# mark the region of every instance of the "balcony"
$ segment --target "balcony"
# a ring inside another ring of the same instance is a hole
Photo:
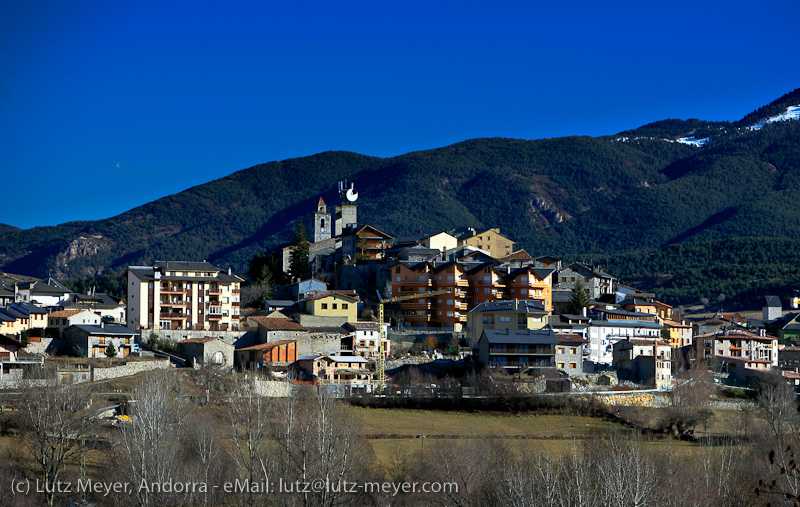
[[[174,299],[172,300],[161,300],[160,303],[161,306],[175,306],[182,307],[186,306],[187,303],[182,300]]]
[[[208,314],[208,317],[209,321],[218,321],[222,319],[223,315],[221,314]]]
[[[214,295],[218,296],[222,294],[220,287],[215,287],[211,286],[213,287],[209,287],[207,294],[210,295]]]
[[[183,285],[162,285],[160,289],[160,294],[183,294],[187,291]]]
[[[159,314],[159,318],[162,319],[166,319],[170,320],[175,319],[186,319],[187,315],[181,313],[175,312],[163,312]]]

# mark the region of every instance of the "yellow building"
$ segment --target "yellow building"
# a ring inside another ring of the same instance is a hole
[[[458,240],[458,246],[468,245],[478,248],[487,252],[494,258],[500,258],[511,254],[514,250],[515,242],[502,235],[499,228],[479,229],[468,228],[464,230],[459,230],[460,234],[456,236]]]
[[[308,293],[306,301],[306,312],[311,315],[333,317],[346,317],[348,322],[357,322],[357,305],[359,298],[355,292],[331,291],[325,292],[314,292]]]

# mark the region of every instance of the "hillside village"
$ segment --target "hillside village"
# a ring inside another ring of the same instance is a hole
[[[435,231],[398,238],[358,220],[358,193],[352,184],[339,183],[340,203],[330,208],[321,197],[308,218],[310,237],[276,251],[288,284],[269,287],[270,298],[260,297],[258,308],[246,307],[242,293],[256,282],[201,260],[156,262],[148,266],[129,266],[125,273],[127,293],[125,300],[98,293],[76,294],[54,279],[7,283],[0,289],[0,386],[16,386],[48,374],[72,381],[109,378],[103,367],[114,365],[121,376],[150,368],[208,367],[262,371],[268,378],[288,383],[346,384],[350,393],[377,393],[426,363],[439,378],[465,367],[490,373],[496,382],[508,382],[525,392],[625,389],[670,389],[678,378],[698,369],[711,371],[719,384],[755,387],[765,374],[778,372],[789,385],[800,385],[798,366],[800,315],[783,309],[797,304],[764,295],[760,320],[726,312],[698,317],[677,314],[670,305],[623,284],[597,265],[528,254],[496,228]],[[86,363],[61,360],[65,357],[86,358]]]

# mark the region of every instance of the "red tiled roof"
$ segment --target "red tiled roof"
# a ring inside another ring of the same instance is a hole
[[[571,343],[580,344],[587,343],[587,341],[577,334],[561,334],[557,333],[556,336],[558,339],[559,343]]]
[[[277,331],[281,330],[286,331],[307,331],[309,330],[293,320],[286,318],[254,317],[250,317],[251,320],[266,328],[269,331]]]
[[[48,313],[48,317],[70,317],[74,315],[89,310],[63,310],[59,311],[56,311],[49,314]]]
[[[522,260],[529,261],[534,259],[530,255],[523,249],[521,249],[498,259],[502,261],[518,260]]]

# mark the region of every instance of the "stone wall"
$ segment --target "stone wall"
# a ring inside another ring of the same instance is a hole
[[[245,331],[211,331],[189,330],[141,330],[141,340],[147,344],[151,335],[154,332],[160,341],[174,344],[182,340],[189,338],[195,338],[199,339],[207,337],[213,337],[220,338],[227,343],[239,348],[250,345],[255,344],[255,332]]]
[[[304,337],[297,340],[297,351],[298,357],[308,355],[334,354],[340,350],[341,346],[341,335],[334,333],[311,333]]]
[[[120,366],[105,368],[93,368],[93,381],[105,380],[128,376],[146,371],[150,371],[158,369],[168,369],[172,368],[171,362],[166,359],[159,359],[148,361],[132,361]]]
[[[46,338],[42,337],[40,342],[34,342],[32,341],[25,347],[25,351],[31,354],[38,354],[40,355],[49,352],[48,349],[52,350],[67,343],[63,340],[56,340],[52,338]]]

